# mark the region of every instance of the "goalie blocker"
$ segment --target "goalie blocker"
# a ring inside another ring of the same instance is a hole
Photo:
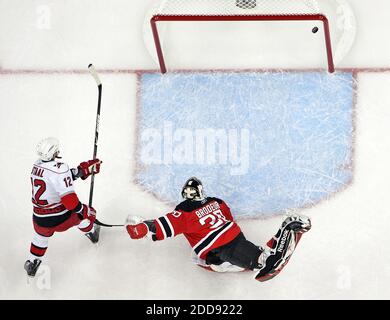
[[[154,220],[147,220],[137,216],[129,216],[126,225],[127,231],[132,239],[150,238],[154,241],[158,241],[181,234],[185,236],[193,249],[193,259],[196,264],[211,271],[222,272],[237,272],[247,270],[255,271],[255,279],[259,281],[266,281],[274,277],[285,267],[291,256],[303,233],[311,229],[311,223],[309,218],[297,215],[292,215],[286,218],[274,237],[269,241],[265,247],[260,247],[247,240],[232,215],[229,208],[222,199],[203,196],[203,184],[194,177],[188,180],[182,190],[182,195],[185,200],[177,206],[173,212]]]

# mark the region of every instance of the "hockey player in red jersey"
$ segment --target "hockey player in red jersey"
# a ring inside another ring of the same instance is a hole
[[[227,204],[221,199],[204,196],[202,182],[193,176],[187,181],[182,189],[182,196],[185,200],[176,207],[174,211],[154,220],[146,220],[137,216],[129,216],[126,223],[126,229],[132,239],[140,239],[148,236],[154,241],[162,240],[182,234],[186,237],[193,250],[194,262],[203,267],[216,272],[234,272],[248,270],[256,271],[255,279],[261,281],[269,280],[278,274],[287,263],[303,233],[311,229],[311,222],[309,218],[297,215],[292,215],[285,219],[277,233],[267,244],[264,248],[256,245],[246,239],[238,225],[235,221]]]
[[[99,173],[101,161],[98,159],[83,162],[76,168],[70,169],[68,165],[62,162],[57,161],[59,158],[59,143],[57,139],[50,137],[39,142],[37,146],[37,151],[39,158],[34,164],[31,174],[33,213],[33,220],[34,234],[30,249],[30,257],[25,263],[24,268],[29,276],[35,276],[44,255],[48,247],[49,238],[56,232],[63,232],[76,225],[93,243],[97,242],[97,234],[94,229],[94,222],[96,218],[96,213],[95,209],[86,205],[81,203],[74,189],[73,182],[78,178],[84,180],[93,173],[95,174]]]

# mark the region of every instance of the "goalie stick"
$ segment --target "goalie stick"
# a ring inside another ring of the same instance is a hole
[[[102,84],[100,79],[93,65],[89,63],[88,69],[90,73],[96,82],[98,89],[98,102],[96,118],[95,135],[94,142],[93,159],[96,159],[97,154],[98,140],[99,134],[100,114],[101,108],[102,88]],[[100,230],[100,226],[109,227],[114,227],[125,226],[123,225],[114,225],[102,223],[97,218],[95,221],[97,237],[99,237]],[[90,189],[89,200],[89,206],[92,206],[93,199],[94,183],[94,179],[95,175],[92,170]]]

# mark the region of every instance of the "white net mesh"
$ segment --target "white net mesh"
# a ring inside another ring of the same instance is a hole
[[[177,22],[165,21],[158,23],[158,33],[168,67],[174,69],[197,69],[230,68],[242,69],[249,68],[288,68],[295,69],[311,67],[323,67],[326,57],[324,47],[323,29],[321,22],[306,21],[294,22],[286,21],[282,23],[273,21],[265,23],[243,21],[235,22],[211,22],[205,21],[201,23],[195,21]],[[152,17],[157,14],[166,15],[193,15],[197,16],[218,15],[224,16],[231,15],[252,15],[265,14],[287,15],[322,14],[326,16],[329,22],[334,62],[338,66],[348,54],[353,46],[357,32],[356,19],[352,8],[347,0],[256,0],[256,7],[249,9],[243,9],[235,5],[237,0],[155,0],[145,16],[143,31],[146,47],[158,66],[159,61],[150,24]],[[314,26],[320,27],[318,32],[314,35],[311,31]]]
[[[316,0],[163,0],[155,15],[195,15],[199,16],[204,15],[254,15],[258,14],[271,15],[291,15],[316,14],[320,12],[318,4]]]

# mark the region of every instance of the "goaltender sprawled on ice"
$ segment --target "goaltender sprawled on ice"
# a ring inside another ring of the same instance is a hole
[[[185,200],[176,206],[175,210],[155,220],[147,220],[137,216],[128,216],[126,224],[126,229],[132,239],[150,238],[154,241],[161,240],[182,234],[186,237],[193,250],[193,258],[198,265],[211,271],[222,272],[235,272],[247,270],[255,270],[255,279],[261,281],[269,280],[278,274],[287,263],[303,233],[311,229],[311,222],[309,218],[294,214],[285,219],[274,237],[268,241],[266,247],[260,247],[247,240],[238,225],[235,221],[227,204],[221,199],[204,196],[203,185],[199,179],[192,177],[185,184],[182,189],[182,196]]]

